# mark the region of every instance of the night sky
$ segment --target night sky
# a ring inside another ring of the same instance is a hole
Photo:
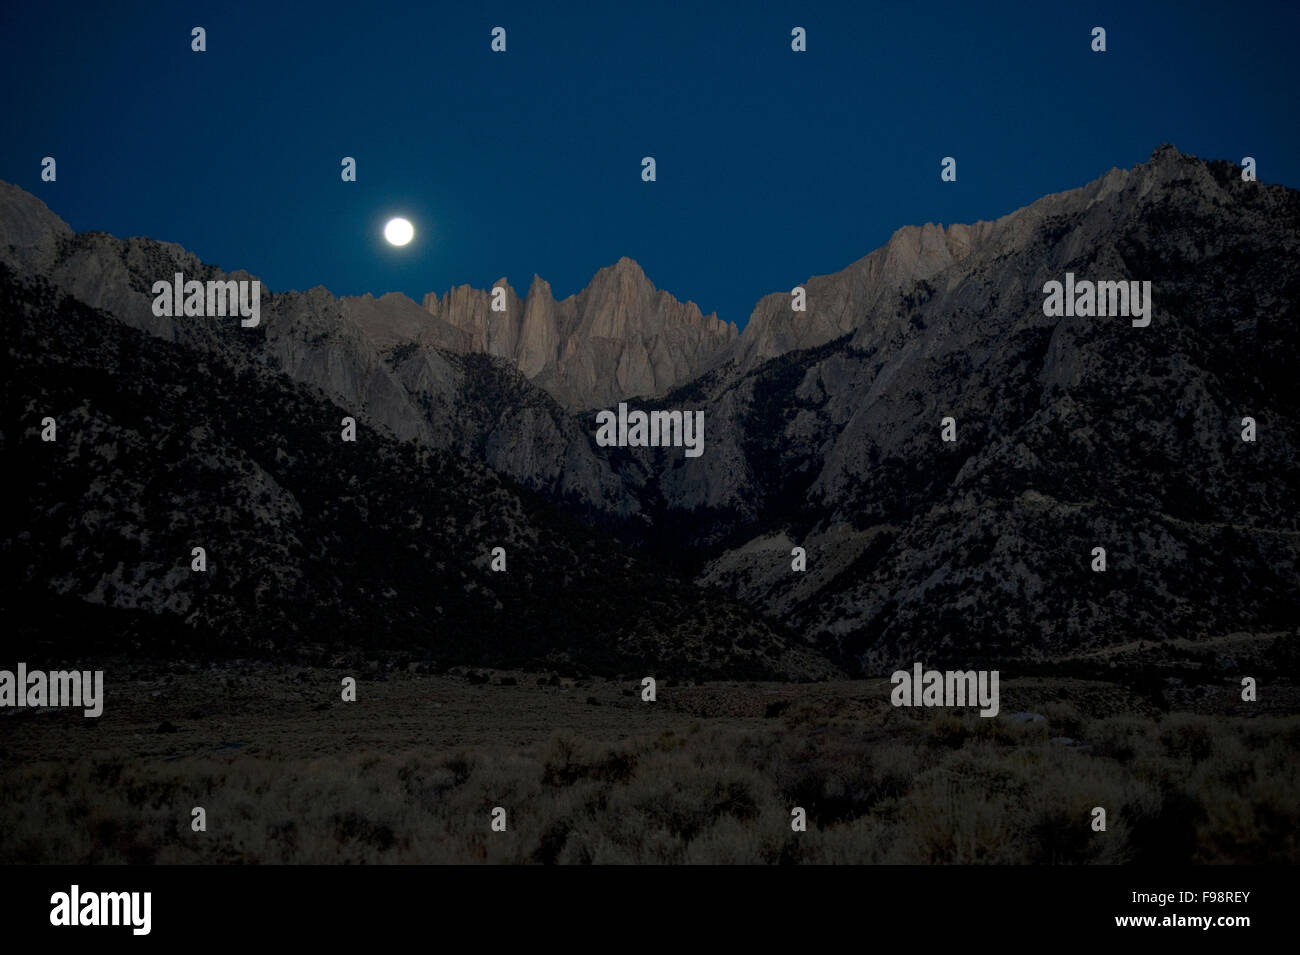
[[[276,290],[324,285],[337,295],[402,291],[414,297],[466,283],[483,288],[504,273],[522,295],[536,272],[562,297],[582,289],[595,271],[626,254],[638,260],[656,285],[742,326],[759,296],[843,267],[880,245],[901,225],[996,218],[1038,198],[1145,160],[1163,141],[1206,158],[1256,157],[1261,181],[1300,186],[1297,43],[1300,4],[1192,4],[1005,4],[986,12],[977,4],[743,4],[619,3],[616,10],[559,12],[559,4],[365,4],[201,4],[182,14],[165,5],[6,3],[0,13],[0,177],[38,195],[74,228],[175,241],[224,269],[246,268]],[[381,225],[397,213],[413,219],[418,235],[404,250],[383,243]],[[40,160],[50,154],[58,162],[58,182],[40,181]],[[940,159],[957,158],[958,182],[940,182]],[[489,51],[493,26],[507,28],[508,52]],[[207,53],[190,51],[192,26],[207,28]],[[790,51],[792,27],[808,30],[808,53]],[[1106,27],[1108,53],[1089,50],[1093,26]],[[358,182],[339,179],[344,155],[358,159]],[[658,182],[641,182],[641,158],[656,157]]]

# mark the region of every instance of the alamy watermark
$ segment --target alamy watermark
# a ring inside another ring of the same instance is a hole
[[[1132,327],[1147,327],[1150,323],[1152,306],[1150,281],[1106,281],[1076,280],[1073,272],[1066,272],[1064,283],[1054,280],[1045,283],[1042,290],[1045,296],[1042,313],[1048,317],[1105,317],[1109,316],[1132,317]]]
[[[949,671],[927,670],[918,661],[911,672],[901,670],[893,672],[891,678],[894,688],[891,693],[892,706],[926,707],[935,706],[981,706],[980,717],[995,717],[999,711],[998,692],[999,671]]]
[[[703,410],[689,411],[628,411],[626,402],[619,402],[618,411],[602,410],[596,416],[597,429],[596,442],[599,447],[684,447],[686,458],[700,457],[704,448],[704,414]]]
[[[51,895],[50,923],[54,926],[130,926],[135,936],[149,935],[151,929],[151,893],[146,891],[116,892],[82,892],[77,884],[72,884],[68,892],[57,892]]]
[[[260,319],[261,284],[259,280],[209,280],[205,283],[197,280],[184,281],[183,273],[175,273],[173,281],[159,280],[152,285],[153,303],[153,315],[160,317],[210,317],[241,316],[241,326],[247,328],[258,327]]]
[[[16,671],[0,670],[0,707],[81,707],[86,718],[98,718],[103,712],[103,671],[54,671],[28,670],[25,663],[19,661]]]

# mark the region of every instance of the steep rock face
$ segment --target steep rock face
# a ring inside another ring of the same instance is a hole
[[[418,307],[404,296],[336,300],[322,289],[268,296],[260,335],[227,323],[153,318],[145,283],[182,266],[188,277],[218,275],[173,245],[76,235],[22,190],[0,189],[0,256],[110,310],[121,322],[241,367],[285,373],[385,432],[483,461],[584,518],[699,568],[698,583],[727,591],[850,661],[889,665],[944,651],[992,657],[1072,654],[1122,641],[1294,627],[1300,539],[1294,505],[1299,485],[1300,412],[1292,379],[1300,360],[1300,203],[1294,190],[1241,181],[1235,165],[1197,160],[1164,147],[1149,162],[1041,200],[988,224],[902,229],[881,249],[835,275],[808,280],[808,313],[790,313],[788,291],[764,298],[743,337],[696,335],[702,317],[654,288],[629,259],[603,270],[581,294],[558,302],[539,278],[523,300],[506,285],[507,313],[490,312],[490,293],[461,287]],[[635,394],[637,407],[705,411],[705,453],[688,459],[679,448],[596,448],[594,410]],[[1134,328],[1128,318],[1058,318],[1043,315],[1043,283],[1072,271],[1079,279],[1151,281],[1155,309],[1149,328]],[[1257,420],[1259,441],[1240,441],[1244,416]],[[807,572],[789,569],[794,546],[807,549]],[[940,420],[956,419],[957,442],[940,441]],[[1107,549],[1108,571],[1089,570],[1096,546]]]
[[[35,196],[10,183],[0,182],[0,254],[18,270],[25,273],[48,274],[58,257],[61,244],[72,238],[73,230],[47,208],[45,203]]]
[[[441,297],[431,294],[424,299],[425,310],[466,333],[470,350],[508,359],[570,411],[607,407],[626,397],[659,396],[705,371],[737,336],[736,326],[702,314],[694,302],[683,303],[653,285],[636,262],[625,257],[612,266],[599,270],[584,291],[556,302],[547,283],[536,275],[524,301],[503,277],[493,285],[505,289],[506,312],[491,312],[491,291],[458,286]]]
[[[337,298],[323,288],[276,293],[263,287],[260,327],[243,330],[237,320],[154,316],[152,284],[181,272],[187,280],[253,279],[246,271],[226,272],[205,264],[178,245],[142,238],[120,239],[101,233],[75,234],[38,199],[16,187],[0,183],[0,259],[21,275],[40,275],[77,300],[106,311],[126,325],[241,366],[270,368],[316,389],[359,421],[401,438],[473,455],[522,483],[584,513],[629,520],[641,510],[633,491],[626,489],[567,412],[504,359],[485,359],[471,334],[440,319],[401,294]],[[462,287],[447,295],[451,311],[465,315],[480,303],[485,331],[489,329],[487,295]]]
[[[17,274],[39,274],[76,300],[108,312],[127,325],[163,339],[240,362],[267,363],[316,388],[331,399],[402,438],[428,440],[430,430],[361,326],[379,309],[400,316],[410,313],[392,295],[379,300],[338,300],[322,288],[276,295],[263,287],[260,326],[242,330],[237,320],[156,316],[153,312],[153,283],[181,272],[186,280],[253,280],[244,270],[228,273],[207,265],[178,245],[142,238],[120,239],[101,233],[75,234],[40,202],[17,188],[5,184],[0,191],[0,253]],[[433,340],[450,340],[455,330],[443,329],[440,338],[433,332],[426,333]]]
[[[888,243],[839,272],[810,278],[803,284],[806,291],[806,312],[793,312],[791,292],[772,293],[759,301],[742,335],[719,357],[719,363],[734,360],[743,373],[766,360],[789,352],[819,346],[852,331],[872,340],[889,331],[881,322],[919,285],[943,273],[947,282],[960,281],[962,263],[971,257],[987,258],[1014,254],[1028,242],[1044,219],[1099,202],[1117,193],[1128,181],[1133,172],[1115,169],[1083,188],[1048,196],[994,221],[970,224],[906,226],[895,232]]]
[[[424,310],[461,333],[465,346],[463,350],[511,359],[517,363],[519,323],[501,320],[502,313],[491,312],[491,291],[459,286],[450,290],[440,299],[434,294],[425,295],[423,306]],[[505,289],[506,316],[520,316],[523,312],[523,303],[504,277],[492,284]]]
[[[644,522],[634,490],[615,474],[606,458],[595,451],[590,434],[546,393],[531,383],[507,361],[473,353],[464,354],[406,344],[389,351],[386,357],[414,406],[421,410],[435,445],[487,463],[500,472],[589,518]]]
[[[977,648],[988,654],[1065,653],[1139,637],[1149,640],[1246,630],[1288,630],[1299,618],[1300,528],[1293,503],[1300,485],[1300,408],[1292,379],[1300,353],[1300,193],[1243,181],[1230,163],[1205,163],[1164,147],[1143,166],[1043,200],[981,230],[962,258],[840,325],[845,334],[819,346],[716,376],[704,387],[670,395],[709,409],[710,428],[725,445],[681,466],[669,507],[684,511],[733,500],[696,538],[715,554],[699,579],[760,603],[831,647],[881,663],[911,660],[928,649]],[[1155,311],[1148,328],[1134,328],[1129,317],[1046,317],[1042,285],[1071,271],[1080,279],[1150,280]],[[808,548],[809,578],[791,572],[786,537]],[[1244,416],[1254,417],[1265,439],[1241,441]],[[957,442],[941,442],[940,421],[956,418]],[[1093,547],[1107,549],[1108,571],[1091,571]]]
[[[962,260],[994,230],[994,224],[980,222],[972,226],[955,224],[946,229],[929,223],[922,227],[909,226],[899,229],[884,246],[835,274],[812,277],[802,284],[806,295],[806,312],[793,312],[791,292],[771,293],[759,301],[743,333],[719,359],[736,361],[742,370],[750,370],[762,362],[790,351],[819,346],[857,328],[863,318],[884,307],[893,305],[899,295]]]
[[[790,644],[746,607],[704,596],[686,580],[624,551],[607,537],[591,533],[480,463],[360,427],[356,443],[343,443],[333,425],[344,410],[280,372],[160,340],[68,297],[37,277],[20,278],[0,263],[0,306],[11,373],[0,387],[0,444],[16,497],[6,519],[6,566],[12,571],[0,599],[7,641],[21,656],[136,651],[155,654],[262,655],[326,661],[338,654],[368,654],[447,665],[464,663],[638,675],[816,678],[836,672],[821,657]],[[495,574],[488,563],[497,545],[508,552],[509,571]],[[57,440],[41,441],[43,416],[57,420]],[[202,573],[190,566],[196,545],[207,552]]]
[[[388,293],[377,298],[369,294],[362,296],[349,296],[342,299],[350,321],[358,326],[381,352],[411,342],[426,346],[463,352],[472,350],[468,334],[442,321],[432,317],[416,303],[401,293]]]

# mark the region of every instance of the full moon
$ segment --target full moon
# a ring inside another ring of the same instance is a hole
[[[384,236],[390,244],[397,246],[403,246],[409,243],[413,237],[414,232],[412,224],[406,218],[394,218],[387,223],[384,229]]]

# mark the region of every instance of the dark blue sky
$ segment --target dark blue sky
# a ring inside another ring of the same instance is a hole
[[[987,219],[1146,158],[1162,142],[1211,158],[1256,157],[1262,181],[1300,185],[1296,3],[1000,4],[714,4],[622,3],[604,13],[556,4],[361,4],[201,4],[191,14],[133,4],[6,4],[0,15],[0,177],[38,194],[74,228],[176,241],[223,269],[247,268],[277,290],[324,285],[337,294],[444,291],[454,284],[486,285],[504,273],[523,294],[535,271],[550,281],[558,297],[579,291],[597,269],[629,254],[658,286],[742,325],[759,296],[843,267],[878,246],[900,225]],[[390,213],[413,219],[418,239],[403,251],[386,246],[379,231]],[[41,183],[39,162],[47,154],[58,160],[58,182]],[[958,182],[940,183],[940,158],[957,157]],[[358,183],[340,182],[340,158],[358,159]],[[640,159],[649,154],[658,162],[658,182],[642,183]],[[790,52],[790,29],[807,27],[808,53]],[[490,53],[490,29],[508,30],[508,53]],[[1108,30],[1108,53],[1090,52],[1090,29]],[[190,52],[190,28],[208,31],[208,52]]]

